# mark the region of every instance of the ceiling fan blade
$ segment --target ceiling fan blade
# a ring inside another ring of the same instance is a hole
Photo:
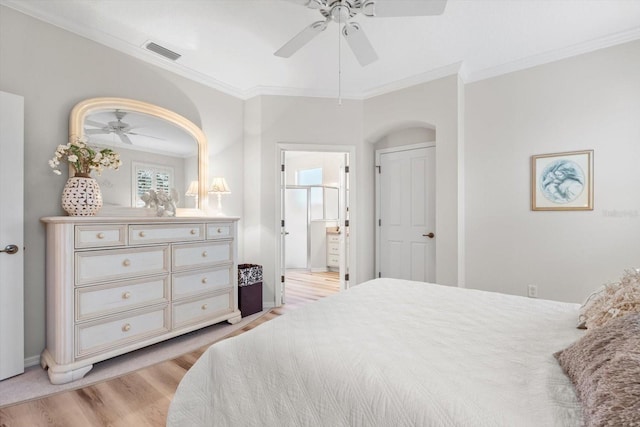
[[[359,62],[363,67],[377,60],[378,56],[366,35],[358,23],[350,22],[345,25],[342,32],[350,47]]]
[[[128,144],[133,145],[131,140],[130,139],[126,134],[119,132],[118,133],[118,134],[122,142]]]
[[[106,129],[85,129],[85,134],[106,134],[110,133],[110,130]]]
[[[287,0],[290,2],[298,4],[306,7],[312,9],[319,9],[325,6],[326,6],[326,0]]]
[[[439,15],[443,13],[446,5],[446,0],[367,0],[362,5],[361,10],[364,15],[371,17],[394,17],[417,16],[426,16]]]
[[[132,135],[142,136],[144,137],[156,139],[160,140],[164,140],[164,138],[154,136],[150,135],[137,133],[133,132],[127,132],[127,134]]]
[[[321,32],[325,30],[327,26],[327,21],[317,21],[304,29],[273,54],[277,56],[288,58],[305,45]]]
[[[91,126],[96,127],[103,128],[107,127],[107,124],[105,124],[89,120],[88,119],[84,121],[85,124]]]

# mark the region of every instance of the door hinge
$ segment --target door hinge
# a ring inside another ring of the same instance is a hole
[[[345,220],[345,227],[349,227],[349,220]]]
[[[381,172],[381,166],[379,165],[374,166],[377,168],[379,175]]]
[[[345,173],[349,173],[349,166],[345,166]]]
[[[378,278],[379,278],[383,277],[381,276],[381,272],[378,273]]]
[[[281,164],[281,172],[284,172],[285,170],[285,165],[283,164]]]
[[[281,227],[285,227],[285,220],[281,220]]]
[[[345,281],[349,281],[349,274],[347,274],[349,273],[345,274],[344,279]]]
[[[281,276],[280,280],[281,278],[281,283],[284,283],[285,281],[285,277],[286,276],[282,275]]]
[[[378,226],[381,226],[381,219],[379,219],[378,222]]]

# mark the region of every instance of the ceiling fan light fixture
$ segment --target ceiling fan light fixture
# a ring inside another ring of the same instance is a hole
[[[369,1],[365,1],[362,5],[360,9],[361,13],[366,16],[371,17],[375,17],[375,1],[371,0]]]

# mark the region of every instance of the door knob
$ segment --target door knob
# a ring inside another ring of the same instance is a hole
[[[428,237],[431,238],[431,239],[435,237],[435,234],[433,232],[429,232],[431,233],[421,235],[424,237]]]
[[[4,249],[0,250],[0,253],[14,254],[18,252],[19,250],[18,246],[13,244],[9,244],[11,245],[7,245]]]

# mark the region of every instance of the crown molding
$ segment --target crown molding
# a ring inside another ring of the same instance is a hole
[[[540,54],[531,56],[496,66],[468,73],[465,79],[465,83],[471,83],[514,72],[553,62],[594,51],[632,41],[640,39],[640,27],[636,27],[622,32],[566,47],[567,48],[558,49]]]
[[[420,84],[426,83],[432,81],[452,75],[458,74],[462,66],[463,62],[457,62],[452,64],[422,73],[376,87],[363,93],[362,99],[366,99],[403,89]]]

